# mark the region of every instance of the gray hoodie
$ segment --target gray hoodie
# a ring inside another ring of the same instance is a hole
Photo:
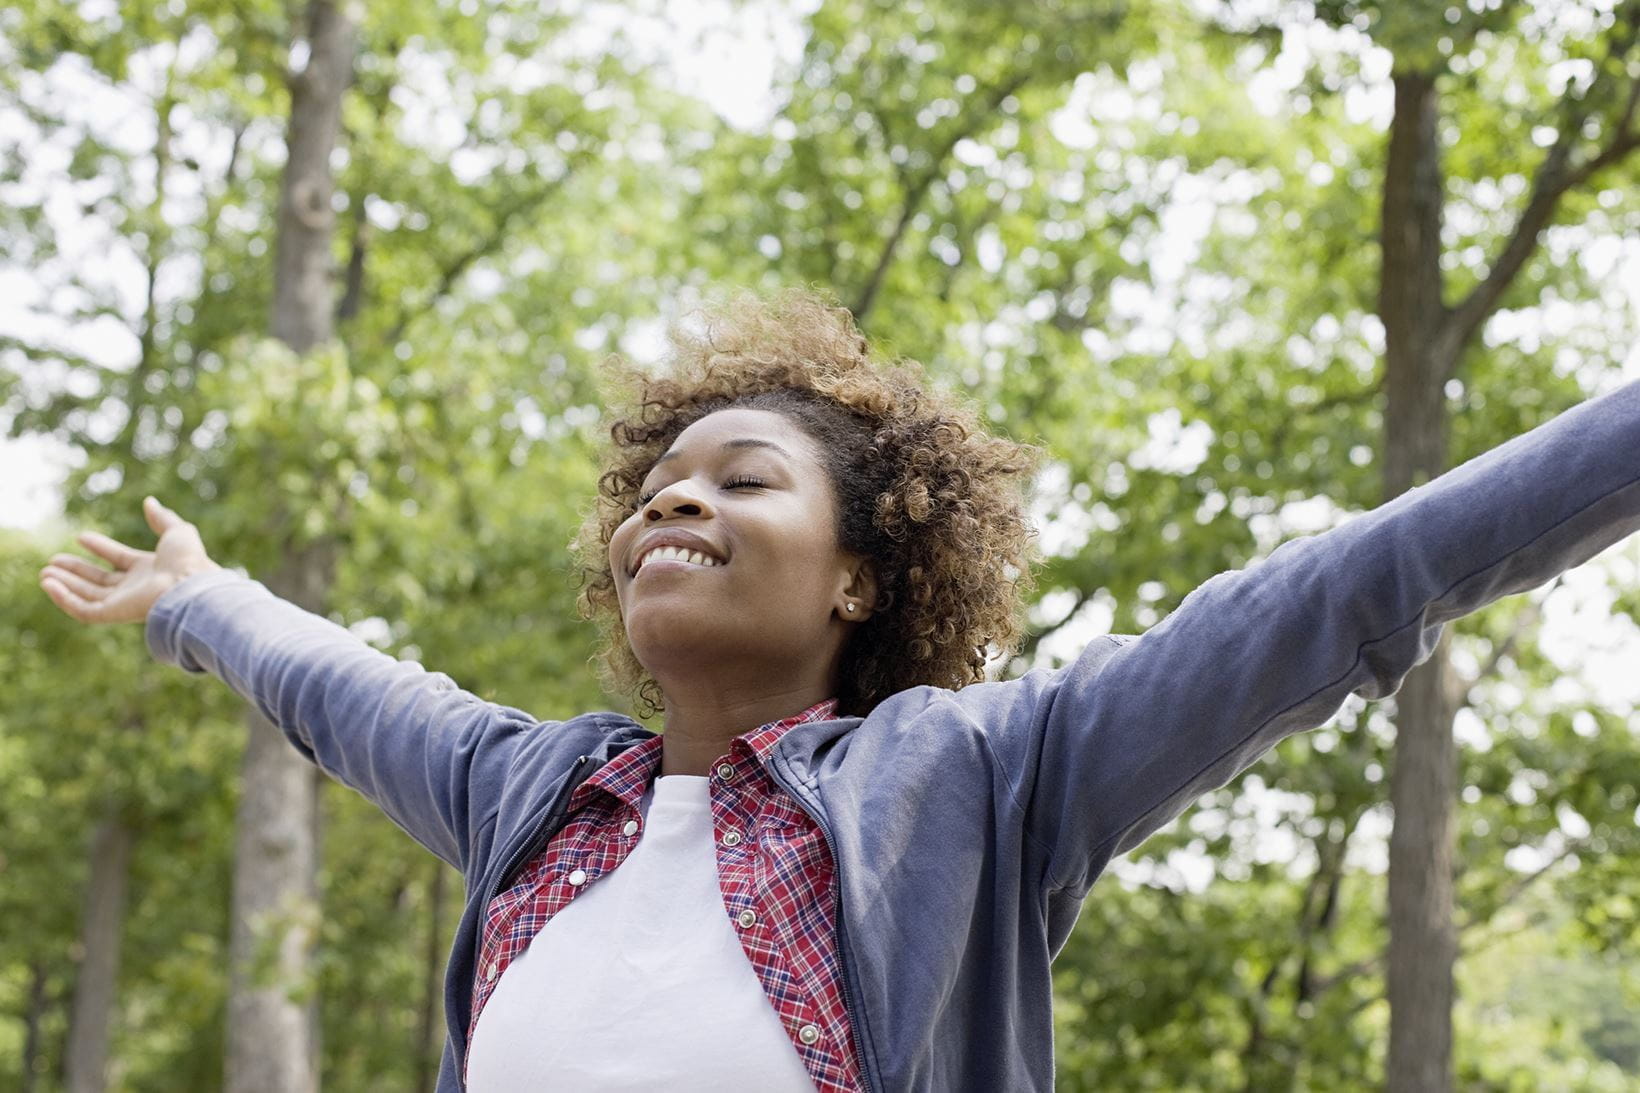
[[[837,865],[839,953],[852,1025],[871,1090],[991,1093],[1052,1088],[1051,962],[1070,932],[1085,894],[1113,856],[1129,850],[1207,791],[1221,786],[1285,736],[1323,724],[1350,694],[1385,697],[1433,648],[1443,624],[1505,595],[1532,588],[1640,528],[1640,383],[1588,403],[1396,500],[1324,534],[1287,543],[1257,565],[1210,579],[1142,638],[1098,638],[1067,666],[954,691],[922,686],[891,696],[869,714],[797,726],[775,747],[769,771],[823,828]],[[563,823],[568,791],[617,753],[652,735],[625,716],[600,712],[549,723],[459,690],[448,677],[379,653],[340,627],[274,597],[256,582],[222,570],[191,577],[163,595],[148,618],[147,641],[158,660],[219,676],[284,730],[299,751],[378,805],[414,838],[465,875],[467,900],[446,973],[448,1037],[438,1090],[458,1091],[483,914],[490,899]]]

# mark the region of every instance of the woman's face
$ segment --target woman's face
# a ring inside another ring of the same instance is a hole
[[[838,652],[848,627],[838,624],[866,614],[855,579],[861,563],[838,548],[834,494],[814,441],[789,418],[772,411],[732,408],[710,414],[685,429],[648,472],[636,511],[613,533],[608,555],[628,639],[638,660],[663,686],[680,672],[716,674],[734,668],[780,669],[782,665],[822,663]],[[857,604],[855,612],[845,614],[849,601]]]

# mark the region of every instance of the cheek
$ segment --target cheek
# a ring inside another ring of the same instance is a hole
[[[836,550],[812,540],[786,543],[771,552],[766,568],[759,572],[753,586],[755,594],[765,608],[779,614],[804,615],[814,611],[819,601],[828,601],[835,586],[839,557]]]
[[[606,550],[606,560],[616,592],[618,602],[624,602],[623,590],[624,562],[633,539],[639,530],[630,519],[619,525],[612,535]]]

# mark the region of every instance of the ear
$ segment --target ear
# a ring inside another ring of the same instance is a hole
[[[862,622],[871,617],[878,600],[878,584],[874,566],[871,561],[862,557],[849,556],[834,607],[834,615],[846,622]]]

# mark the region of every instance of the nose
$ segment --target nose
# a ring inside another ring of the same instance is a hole
[[[651,499],[645,511],[645,521],[652,522],[675,516],[699,517],[709,513],[709,508],[690,486],[686,479],[667,486]]]

